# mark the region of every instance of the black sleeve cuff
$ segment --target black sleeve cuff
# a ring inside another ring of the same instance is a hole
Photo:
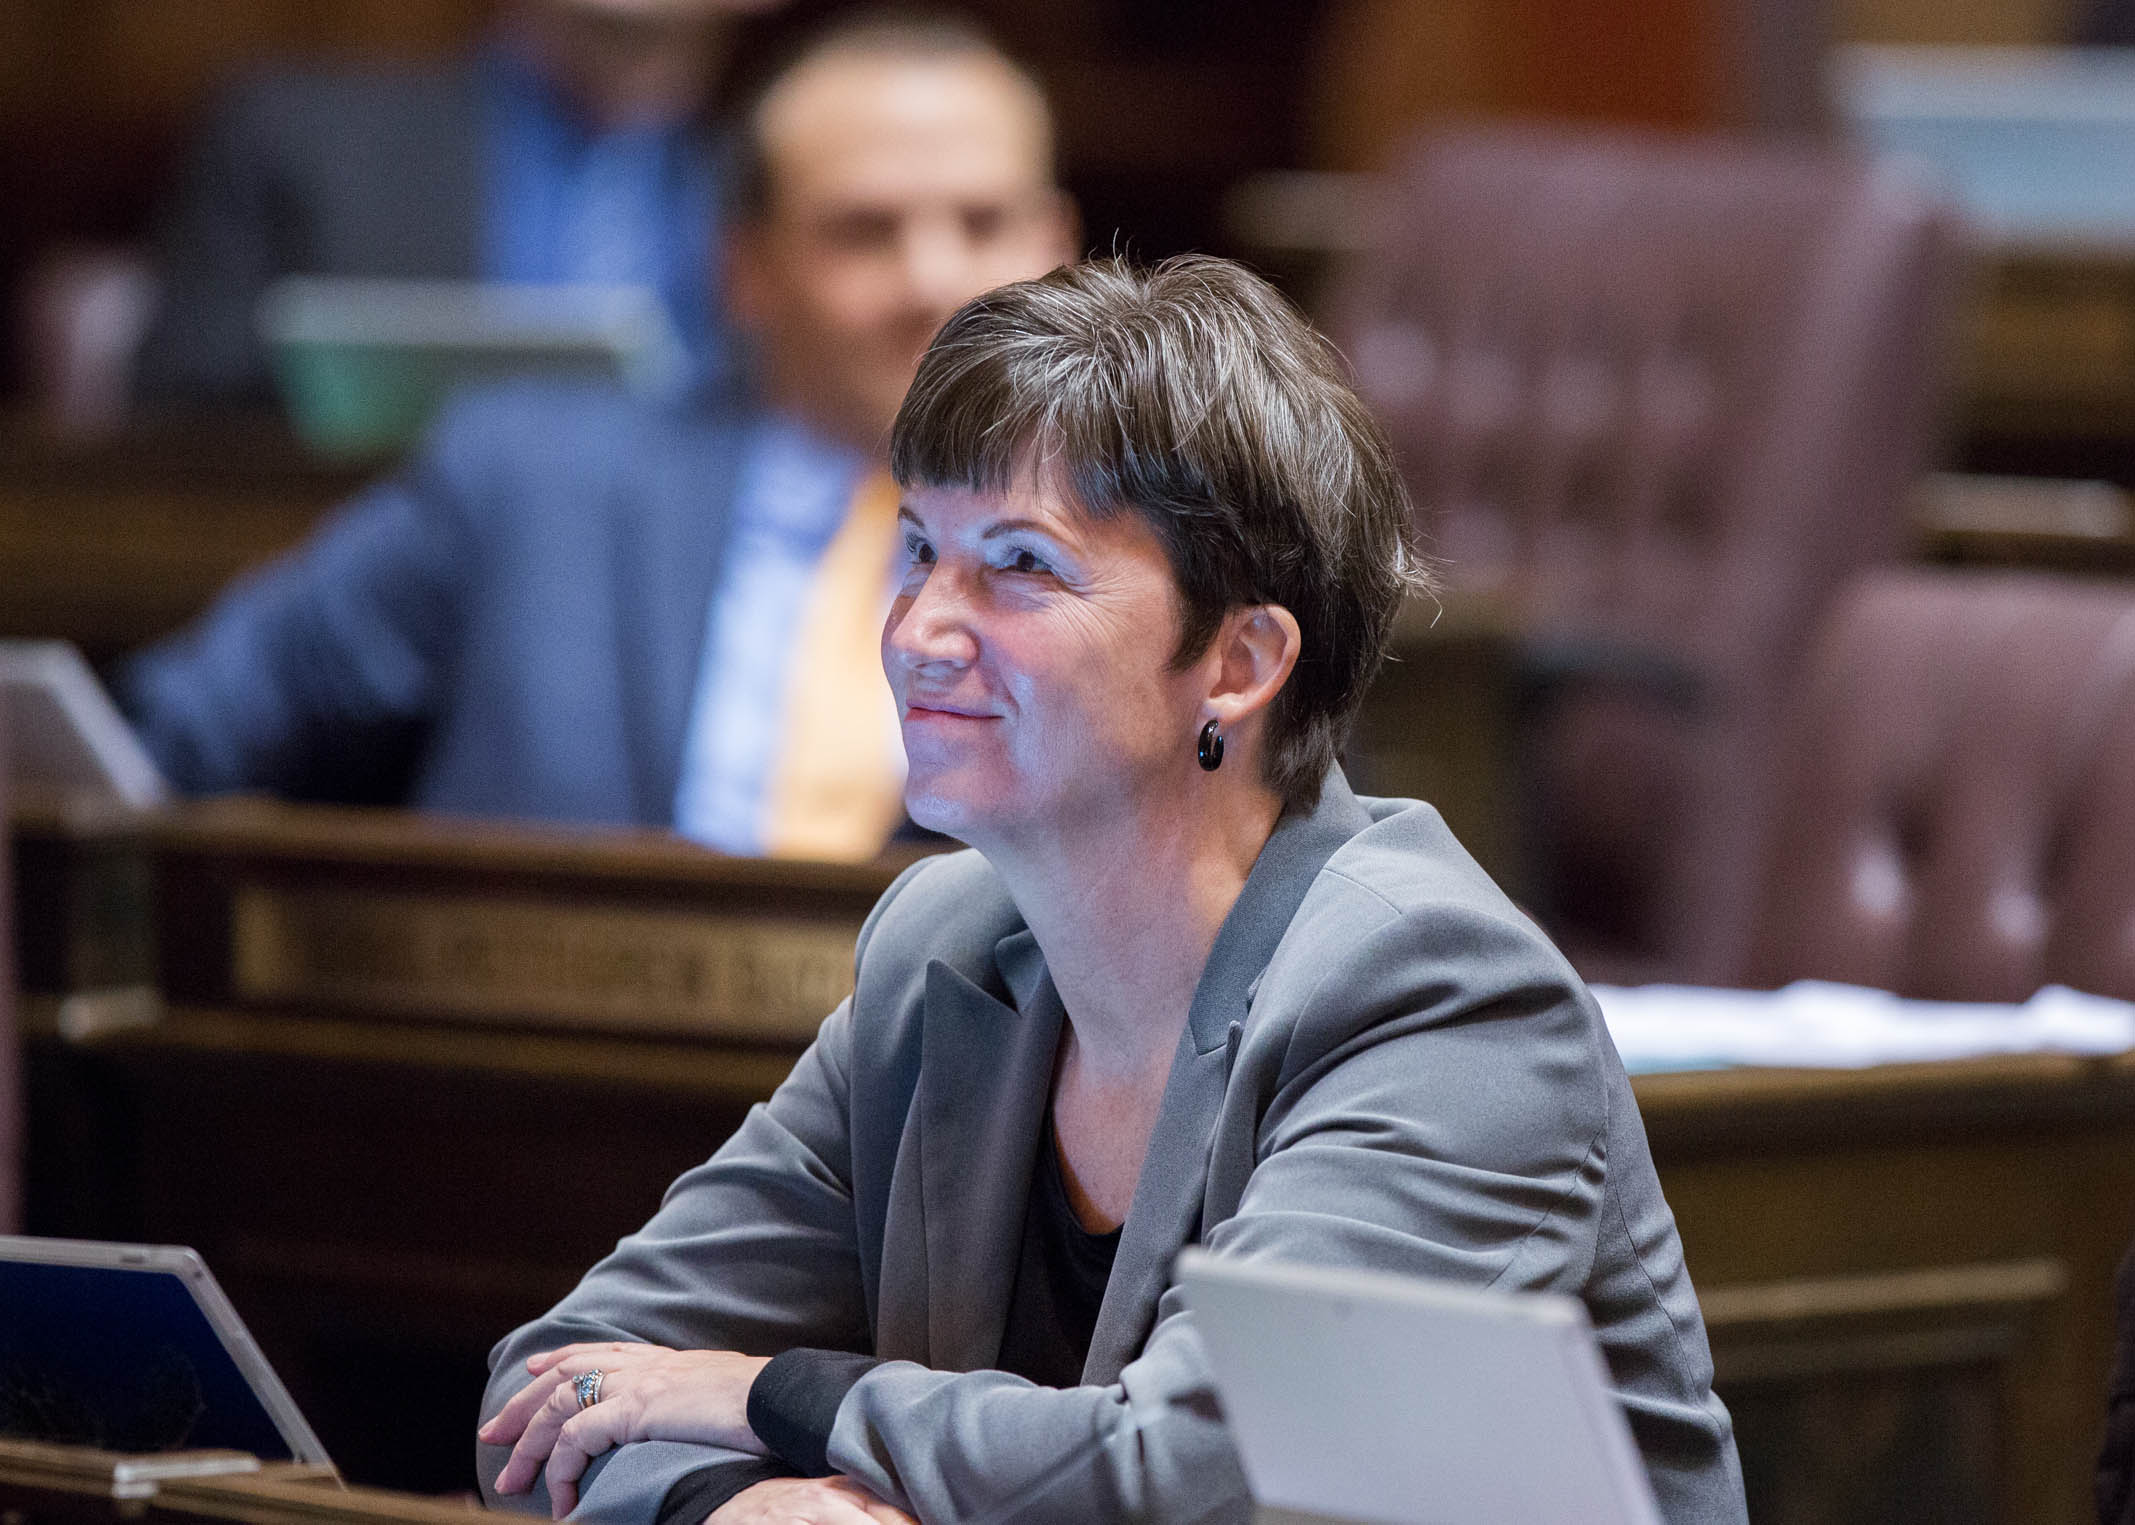
[[[836,1470],[827,1462],[826,1449],[840,1403],[859,1379],[881,1362],[874,1357],[845,1352],[796,1347],[772,1358],[753,1381],[748,1398],[746,1416],[751,1429],[772,1454],[805,1477],[829,1476]]]
[[[701,1525],[712,1512],[749,1487],[769,1479],[793,1476],[792,1469],[772,1458],[739,1458],[698,1469],[681,1477],[668,1490],[655,1517],[655,1525]]]

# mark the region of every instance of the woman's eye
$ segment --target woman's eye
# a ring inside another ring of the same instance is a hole
[[[936,553],[930,543],[916,538],[906,538],[905,549],[907,559],[915,564],[930,565],[936,560]]]
[[[1050,572],[1051,568],[1040,556],[1026,548],[1017,548],[1010,553],[1005,563],[1005,570],[1021,574],[1037,574]]]

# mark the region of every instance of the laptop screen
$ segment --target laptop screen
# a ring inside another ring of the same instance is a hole
[[[0,1260],[0,1434],[26,1440],[83,1445],[127,1453],[233,1448],[267,1460],[291,1460],[290,1447],[180,1276],[161,1269],[66,1265]]]

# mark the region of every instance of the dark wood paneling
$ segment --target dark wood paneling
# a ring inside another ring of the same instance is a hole
[[[362,484],[362,473],[315,462],[288,439],[262,426],[233,421],[226,425],[204,424],[182,435],[149,432],[116,444],[82,449],[46,439],[24,424],[0,430],[0,638],[60,638],[77,642],[93,660],[104,661],[176,628],[201,610],[232,577],[300,540],[327,510]]]

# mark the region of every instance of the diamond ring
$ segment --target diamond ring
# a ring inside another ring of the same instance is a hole
[[[573,1384],[578,1407],[582,1411],[600,1400],[604,1373],[599,1369],[592,1369],[576,1377]]]

